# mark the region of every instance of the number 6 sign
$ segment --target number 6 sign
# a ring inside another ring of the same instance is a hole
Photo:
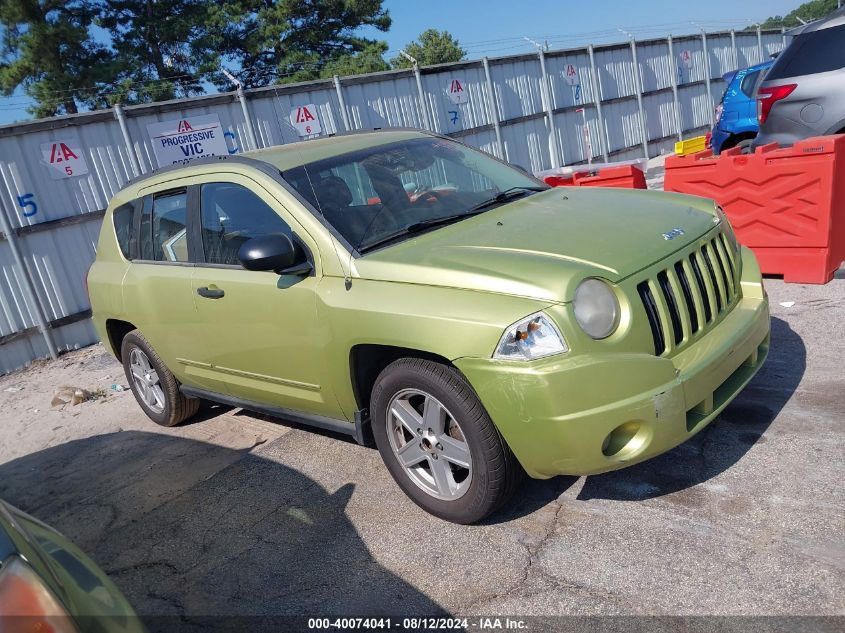
[[[317,110],[315,104],[306,104],[308,105],[299,106],[292,109],[290,117],[291,122],[297,131],[300,137],[304,137],[314,134],[320,134],[322,130],[319,120],[316,116]]]

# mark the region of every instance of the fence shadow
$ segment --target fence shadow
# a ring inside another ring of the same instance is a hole
[[[60,530],[84,550],[116,581],[140,615],[177,616],[173,621],[208,623],[207,616],[340,615],[445,615],[444,610],[425,595],[376,563],[344,511],[355,486],[349,483],[331,494],[299,471],[248,452],[161,434],[131,431],[95,436],[47,449],[0,465],[0,497]]]
[[[686,489],[706,481],[726,470],[739,461],[753,445],[760,441],[766,430],[795,392],[803,376],[806,366],[806,349],[800,337],[781,319],[771,318],[772,337],[769,358],[758,374],[746,388],[722,413],[719,417],[700,433],[673,450],[640,464],[606,474],[588,477],[578,496],[579,500],[598,499],[633,501],[662,496]]]

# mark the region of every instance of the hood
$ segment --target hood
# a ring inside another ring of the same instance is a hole
[[[552,189],[523,198],[481,214],[364,255],[354,261],[353,276],[375,280],[440,286],[508,294],[557,302],[569,301],[576,286],[584,277],[597,276],[616,282],[645,268],[693,242],[714,227],[713,201],[680,194],[631,190],[568,187]],[[663,238],[671,231],[672,239]]]

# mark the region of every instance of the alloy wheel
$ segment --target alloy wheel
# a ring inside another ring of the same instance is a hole
[[[129,360],[130,370],[137,394],[147,407],[155,413],[163,413],[165,405],[165,396],[157,372],[152,366],[148,357],[145,352],[136,347],[132,349]]]
[[[415,389],[405,389],[393,396],[388,406],[386,420],[389,442],[395,456],[412,482],[426,493],[438,499],[452,501],[462,497],[467,491],[473,478],[473,465],[471,453],[464,434],[457,421],[440,401],[426,392]]]

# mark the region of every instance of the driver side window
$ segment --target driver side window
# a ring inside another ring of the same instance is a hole
[[[279,233],[293,237],[291,229],[274,210],[257,195],[245,187],[232,183],[205,183],[201,187],[201,226],[204,260],[208,264],[241,265],[237,255],[240,247],[243,243],[255,237]]]

